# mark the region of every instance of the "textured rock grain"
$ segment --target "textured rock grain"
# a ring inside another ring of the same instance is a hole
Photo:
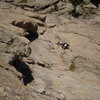
[[[100,100],[100,42],[100,30],[99,26],[100,22],[100,12],[98,8],[97,14],[89,16],[89,19],[75,18],[65,13],[67,9],[65,3],[60,1],[58,4],[65,8],[55,12],[52,14],[40,14],[35,12],[31,12],[28,8],[27,10],[16,7],[8,2],[11,2],[16,4],[17,0],[13,2],[12,0],[7,0],[7,2],[2,2],[6,0],[1,0],[0,3],[0,100]],[[53,4],[59,0],[35,0],[33,1],[29,0],[27,4],[29,8],[34,6],[33,5],[37,4],[36,7],[39,8],[49,5]],[[65,49],[62,48],[62,45],[57,45],[60,44],[65,43],[69,44],[69,48]],[[69,6],[69,2],[68,4],[67,8]],[[40,7],[39,2],[41,5]]]

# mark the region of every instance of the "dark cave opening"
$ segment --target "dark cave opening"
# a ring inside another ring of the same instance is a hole
[[[29,83],[33,81],[34,79],[32,75],[32,72],[29,67],[26,63],[19,59],[15,59],[11,61],[10,64],[14,66],[14,67],[18,72],[22,73],[22,76],[23,82],[25,86]]]

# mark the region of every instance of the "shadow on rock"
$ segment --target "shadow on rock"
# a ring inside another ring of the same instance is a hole
[[[38,31],[38,27],[36,23],[34,22],[29,21],[25,20],[21,20],[23,21],[13,21],[11,24],[20,28],[24,29],[24,30],[26,34],[23,34],[23,36],[24,36],[31,42],[36,39],[37,39],[39,35],[38,34],[37,29]]]
[[[18,72],[22,73],[23,77],[21,78],[23,78],[23,82],[25,86],[29,83],[33,81],[34,79],[32,75],[32,72],[29,67],[26,63],[19,59],[15,59],[9,63],[12,65],[13,65]]]

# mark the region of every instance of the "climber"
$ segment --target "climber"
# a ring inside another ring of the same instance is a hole
[[[66,43],[59,43],[58,41],[57,45],[62,47],[62,49],[68,49],[70,45]]]
[[[62,43],[62,49],[68,49],[69,45],[70,44],[64,43]]]

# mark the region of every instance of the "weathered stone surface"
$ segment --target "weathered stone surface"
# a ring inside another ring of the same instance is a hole
[[[9,62],[12,58],[13,60],[14,56],[19,56],[19,58],[23,56],[28,56],[30,53],[31,52],[29,47],[26,43],[22,42],[21,42],[19,38],[12,35],[11,35],[9,31],[7,32],[4,31],[6,30],[1,30],[0,33],[0,45],[1,43],[0,47],[1,45],[0,52],[0,57],[2,60],[0,61],[4,61],[3,58],[4,60],[5,58],[5,63],[6,61]],[[4,55],[4,58],[3,57]]]
[[[30,87],[25,87],[21,81],[20,81],[18,77],[19,77],[22,75],[18,72],[17,72],[15,68],[12,68],[14,67],[7,64],[0,63],[0,100],[7,100],[11,99],[16,100],[29,100],[27,99],[31,100],[35,99],[36,100],[57,100],[55,99],[54,99],[44,95],[43,97],[40,93],[40,96],[39,94],[34,92]]]
[[[38,0],[27,0],[27,2],[24,2],[24,1],[20,3],[20,1],[18,0],[14,0],[13,4],[20,6],[24,5],[26,8],[31,8],[37,11],[38,10],[46,9],[47,8],[53,5],[54,4],[59,2],[59,0],[40,0],[42,1]]]
[[[56,4],[65,8],[61,9],[51,14],[40,14],[35,12],[27,11],[18,7],[17,8],[9,3],[1,2],[0,0],[0,100],[100,100],[100,63],[99,58],[100,60],[100,30],[99,25],[100,21],[99,8],[97,13],[88,19],[76,18],[73,17],[66,12],[73,6],[64,2],[60,2]],[[32,2],[32,4],[41,3],[41,8],[48,4],[50,5],[58,0],[37,0]],[[64,43],[69,45],[68,49],[64,49]],[[30,0],[29,0],[27,4],[32,1]],[[38,35],[36,38],[34,34]]]
[[[99,93],[98,89],[100,88],[99,85],[99,76],[100,72],[99,68],[100,64],[99,61],[100,57],[99,54],[100,52],[98,50],[100,49],[99,44],[99,35],[100,37],[99,31],[100,31],[98,27],[93,27],[90,23],[86,23],[79,21],[75,19],[69,20],[69,22],[67,18],[67,20],[65,23],[61,24],[54,22],[57,26],[54,27],[47,30],[44,35],[40,36],[39,39],[31,43],[31,46],[32,52],[30,56],[31,58],[35,59],[38,65],[39,66],[33,65],[34,66],[30,65],[35,75],[34,76],[37,80],[34,82],[38,85],[34,85],[34,83],[30,83],[35,91],[45,93],[45,95],[47,95],[51,97],[57,98],[61,100],[65,98],[71,100],[78,100],[76,99],[83,100],[90,100],[94,99],[99,100]],[[57,46],[57,42],[64,42],[70,44],[69,50],[64,50],[59,46]],[[93,89],[93,85],[94,83],[97,88]],[[52,24],[52,20],[49,20],[49,24],[51,22]],[[59,97],[61,93],[62,97]],[[58,19],[56,17],[55,21]],[[88,92],[87,93],[88,90],[92,90]],[[66,74],[63,73],[65,72]],[[38,82],[40,79],[39,83]]]

